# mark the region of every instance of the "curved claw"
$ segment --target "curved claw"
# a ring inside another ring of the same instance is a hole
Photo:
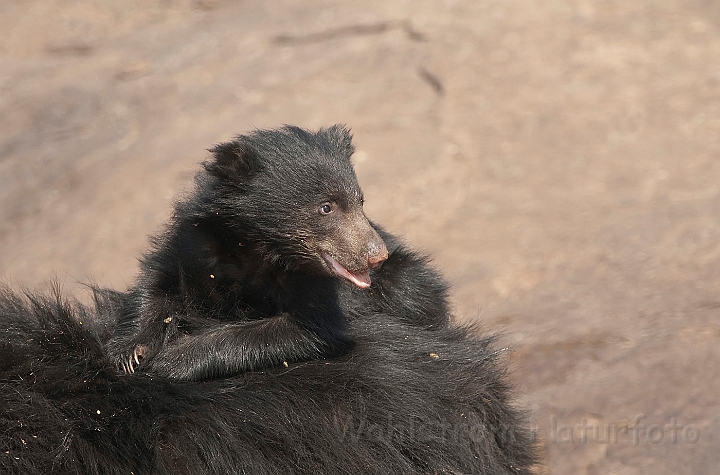
[[[148,353],[148,346],[140,344],[136,346],[132,352],[128,355],[123,355],[117,360],[115,365],[118,370],[128,374],[135,373],[141,364],[141,363],[146,357]]]
[[[133,362],[133,357],[131,356],[130,358],[125,360],[125,359],[121,360],[116,366],[119,370],[125,373],[134,373],[135,371],[135,365]]]

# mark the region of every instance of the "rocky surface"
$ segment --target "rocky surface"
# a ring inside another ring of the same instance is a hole
[[[146,239],[167,218],[173,198],[191,185],[193,173],[208,147],[249,129],[290,123],[312,128],[343,122],[353,127],[358,151],[355,158],[369,216],[431,255],[453,285],[457,318],[480,323],[486,331],[501,332],[522,404],[530,407],[545,449],[546,472],[560,474],[712,473],[720,463],[720,116],[720,6],[710,1],[556,1],[497,0],[332,2],[328,1],[130,0],[117,4],[100,0],[6,0],[0,4],[0,274],[16,287],[43,288],[56,277],[68,293],[82,293],[80,282],[91,280],[120,289],[131,283]]]

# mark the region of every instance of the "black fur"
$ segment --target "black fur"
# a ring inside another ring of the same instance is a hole
[[[346,317],[339,304],[337,275],[328,262],[329,255],[343,270],[365,275],[387,258],[387,247],[362,212],[362,194],[349,159],[353,151],[349,131],[338,125],[314,134],[292,126],[279,130],[259,131],[213,148],[214,158],[197,177],[197,191],[186,200],[178,203],[166,232],[154,241],[154,249],[142,259],[140,280],[127,297],[116,332],[106,349],[117,365],[127,371],[146,371],[175,379],[200,380],[317,358],[337,357],[353,345],[345,333]]]
[[[65,302],[59,297],[33,297],[31,302],[6,292],[0,299],[2,362],[0,368],[0,474],[209,474],[424,473],[503,474],[530,473],[534,453],[532,435],[524,429],[520,415],[509,405],[509,394],[490,339],[473,340],[465,329],[443,326],[430,330],[384,313],[350,317],[349,333],[357,343],[351,352],[331,360],[313,360],[278,368],[203,382],[177,382],[143,373],[121,374],[102,356],[102,345],[110,330],[96,315],[111,315],[122,296],[100,295],[97,310]]]
[[[355,207],[347,205],[326,228],[326,242],[299,247],[292,226],[305,230],[304,237],[320,230],[316,215],[296,213],[317,208],[316,197],[328,192],[323,180],[345,182],[345,190],[358,190],[348,159],[352,150],[348,133],[337,127],[313,135],[296,128],[259,133],[214,149],[215,157],[198,179],[198,192],[178,207],[172,223],[143,263],[138,285],[127,294],[96,289],[96,305],[88,307],[65,300],[58,295],[20,297],[5,289],[0,298],[0,474],[160,474],[469,473],[500,474],[529,473],[534,463],[534,442],[520,414],[511,406],[503,368],[489,338],[475,339],[468,330],[449,324],[445,284],[422,257],[408,250],[389,234],[379,230],[389,255],[382,266],[371,271],[372,285],[364,290],[339,281],[316,255],[329,249],[354,272],[375,266],[384,256],[368,233],[349,244],[332,231],[349,223],[363,228]],[[300,145],[302,158],[316,164],[328,160],[328,167],[292,176],[276,198],[270,185],[294,165],[267,155],[296,154]],[[274,332],[270,356],[257,357],[262,342],[248,325],[262,324],[283,314],[294,321],[300,330]],[[143,361],[129,373],[117,370],[138,346],[144,346]],[[240,203],[259,189],[266,190],[265,202]],[[226,251],[241,235],[249,249]],[[214,276],[211,286],[203,279],[210,269]],[[293,186],[307,198],[292,198]],[[299,335],[314,339],[312,344],[294,339]],[[253,268],[251,257],[262,259]],[[280,167],[274,172],[266,160]]]

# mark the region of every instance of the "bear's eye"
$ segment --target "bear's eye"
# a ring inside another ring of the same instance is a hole
[[[333,209],[330,203],[324,203],[326,204],[321,205],[318,211],[322,215],[327,215],[331,213],[332,213]]]

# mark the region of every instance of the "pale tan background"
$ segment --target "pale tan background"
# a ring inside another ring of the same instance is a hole
[[[330,1],[128,0],[0,0],[0,274],[16,286],[39,287],[56,275],[71,294],[88,278],[121,290],[131,283],[147,237],[167,218],[173,197],[187,187],[208,146],[254,128],[290,123],[312,128],[344,122],[353,128],[358,151],[355,158],[370,217],[432,255],[453,286],[457,318],[482,322],[488,331],[502,331],[522,403],[531,408],[546,450],[547,471],[559,474],[716,473],[720,457],[720,4],[710,0],[667,1],[499,0],[417,1]],[[643,426],[652,426],[653,444],[641,430],[636,446],[631,428],[640,413]],[[604,438],[605,427],[618,435],[618,442],[598,440]],[[667,427],[674,419],[679,427],[675,444]],[[582,443],[581,423],[591,427]]]

